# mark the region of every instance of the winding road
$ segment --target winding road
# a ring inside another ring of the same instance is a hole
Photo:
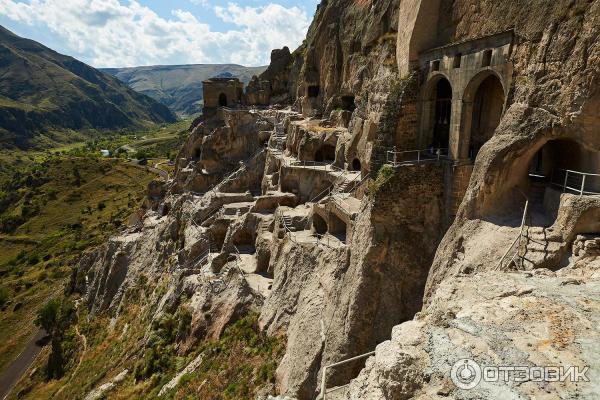
[[[28,369],[39,354],[45,345],[49,344],[50,338],[45,331],[41,330],[36,333],[33,339],[29,342],[23,351],[19,355],[6,369],[2,375],[0,375],[0,399],[3,400],[7,398],[13,388],[22,376]]]

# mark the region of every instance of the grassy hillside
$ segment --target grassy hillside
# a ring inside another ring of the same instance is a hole
[[[135,90],[151,97],[165,105],[181,116],[190,116],[200,112],[202,105],[202,81],[218,75],[226,74],[237,77],[245,83],[249,82],[253,75],[260,75],[267,67],[248,67],[232,64],[213,65],[203,64],[199,65],[155,66],[128,68],[120,68],[104,69],[103,71],[112,74]]]
[[[53,142],[68,139],[68,130],[111,129],[147,126],[157,123],[174,122],[175,116],[169,109],[156,101],[131,89],[112,76],[101,72],[70,57],[62,55],[36,42],[19,37],[0,26],[0,147],[18,146],[25,149],[38,144],[41,135]]]
[[[0,154],[3,167],[0,171],[0,223],[2,229],[0,240],[0,371],[19,353],[29,339],[38,330],[33,324],[35,312],[49,298],[62,292],[65,281],[69,279],[72,267],[82,251],[103,241],[120,227],[127,216],[138,207],[145,193],[145,185],[157,176],[143,168],[128,164],[123,161],[98,159],[90,157],[54,156],[13,152]],[[11,224],[6,221],[18,221]]]

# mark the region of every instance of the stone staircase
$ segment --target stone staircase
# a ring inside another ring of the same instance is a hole
[[[561,260],[563,251],[565,245],[560,238],[554,238],[552,235],[553,232],[547,228],[539,227],[527,227],[524,233],[524,243],[523,243],[520,257],[522,269],[529,270],[536,268],[542,268],[557,269]]]
[[[352,186],[354,181],[344,180],[343,181],[336,185],[332,191],[332,195],[340,194],[343,193],[347,193]]]
[[[285,148],[286,143],[287,139],[287,134],[284,127],[283,123],[279,123],[275,125],[275,129],[273,135],[273,142],[275,148],[283,151]]]
[[[296,230],[294,226],[292,218],[288,215],[282,213],[281,215],[281,219],[280,221],[281,227],[288,231],[293,232],[297,231]]]

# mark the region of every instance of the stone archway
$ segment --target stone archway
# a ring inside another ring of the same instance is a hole
[[[422,99],[422,118],[420,144],[421,148],[449,148],[451,128],[453,121],[452,109],[453,93],[452,85],[447,77],[442,74],[437,74],[427,83],[424,89]]]
[[[503,113],[505,100],[505,91],[501,80],[492,70],[485,70],[476,75],[466,87],[463,97],[463,125],[461,131],[461,146],[459,154],[460,158],[469,158],[474,161],[481,148],[493,135],[499,123]]]
[[[220,93],[218,101],[219,101],[219,106],[221,107],[225,107],[228,105],[228,101],[227,96],[225,93]]]

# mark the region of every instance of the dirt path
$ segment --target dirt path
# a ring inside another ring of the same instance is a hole
[[[79,360],[78,364],[71,375],[67,381],[54,395],[55,398],[60,398],[56,396],[58,396],[71,381],[78,371],[83,361],[83,358],[87,350],[87,339],[84,335],[80,333],[79,327],[77,324],[75,327],[75,331],[77,335],[83,344],[83,349],[81,354]]]
[[[25,348],[13,362],[9,365],[5,371],[0,377],[0,399],[6,399],[15,385],[30,367],[45,345],[49,343],[49,337],[42,329],[36,333],[33,339],[29,342]]]

